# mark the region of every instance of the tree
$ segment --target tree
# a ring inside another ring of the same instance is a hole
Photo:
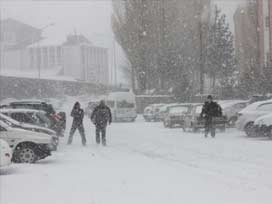
[[[113,5],[112,26],[116,39],[123,49],[129,61],[139,87],[143,91],[147,89],[167,90],[171,88],[179,87],[185,90],[192,86],[194,80],[194,76],[198,67],[199,46],[198,35],[198,17],[202,10],[204,3],[208,4],[210,0],[159,0],[155,1],[143,0],[114,0]]]
[[[229,25],[226,21],[226,15],[221,13],[221,11],[216,7],[215,11],[214,22],[211,26],[209,33],[207,49],[206,67],[205,72],[211,77],[213,81],[213,89],[218,85],[221,91],[221,95],[227,97],[233,94],[234,88],[237,84],[237,78],[238,76],[234,46],[234,38],[232,33],[230,30]]]

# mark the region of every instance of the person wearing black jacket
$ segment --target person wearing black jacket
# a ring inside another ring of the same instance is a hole
[[[84,146],[86,145],[86,141],[85,132],[83,124],[84,113],[83,109],[81,109],[79,101],[74,104],[74,106],[71,113],[71,117],[73,117],[73,121],[68,141],[68,145],[72,144],[73,136],[76,130],[78,130],[81,136],[82,141],[82,145]]]
[[[110,125],[112,121],[112,116],[110,108],[105,104],[105,101],[101,100],[99,105],[94,109],[91,115],[91,120],[94,124],[96,127],[96,143],[99,144],[100,144],[100,139],[102,133],[102,145],[106,146],[106,128],[108,124]]]
[[[213,99],[211,95],[210,94],[207,98],[207,101],[204,103],[200,117],[205,119],[205,137],[207,137],[209,132],[211,132],[211,136],[214,137],[215,137],[215,129],[213,121],[213,118],[216,117],[222,116],[222,110],[219,104],[213,101]]]

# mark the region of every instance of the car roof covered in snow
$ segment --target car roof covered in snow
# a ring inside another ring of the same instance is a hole
[[[220,104],[222,108],[225,108],[230,107],[236,104],[243,103],[247,103],[250,101],[246,100],[229,100],[231,101],[226,101],[222,104]]]
[[[6,108],[2,108],[4,109],[0,109],[0,113],[45,113],[45,111],[32,109],[16,109]]]
[[[240,113],[242,113],[248,111],[253,111],[257,109],[257,107],[259,107],[261,105],[268,103],[272,103],[272,99],[269,100],[256,102],[247,106],[247,107],[240,111]]]
[[[30,101],[24,100],[17,100],[19,101],[15,101],[8,103],[11,104],[43,104],[41,103],[48,104],[44,101],[40,100],[28,100]]]

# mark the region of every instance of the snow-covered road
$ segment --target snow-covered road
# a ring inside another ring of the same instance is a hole
[[[272,204],[272,141],[245,138],[242,133],[230,129],[225,133],[219,133],[215,139],[205,139],[201,133],[185,133],[180,129],[165,129],[161,123],[145,123],[140,119],[135,123],[116,123],[111,125],[108,130],[108,147],[102,147],[94,145],[94,129],[86,119],[85,124],[88,143],[87,147],[81,147],[78,132],[72,146],[66,146],[66,137],[57,151],[50,157],[35,164],[13,164],[11,168],[1,172],[0,181],[0,204],[113,204],[182,204]]]

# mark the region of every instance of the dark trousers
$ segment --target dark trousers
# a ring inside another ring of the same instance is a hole
[[[96,143],[99,144],[100,144],[101,138],[102,136],[102,144],[105,145],[106,145],[106,127],[102,127],[96,126]]]
[[[207,137],[209,133],[210,132],[211,132],[211,136],[214,137],[215,137],[215,128],[214,124],[213,119],[211,116],[210,118],[206,118],[205,125],[205,137]]]
[[[86,145],[86,141],[85,132],[83,124],[73,124],[70,131],[68,142],[68,144],[71,144],[72,142],[75,131],[78,130],[81,136],[83,146],[84,145]]]

